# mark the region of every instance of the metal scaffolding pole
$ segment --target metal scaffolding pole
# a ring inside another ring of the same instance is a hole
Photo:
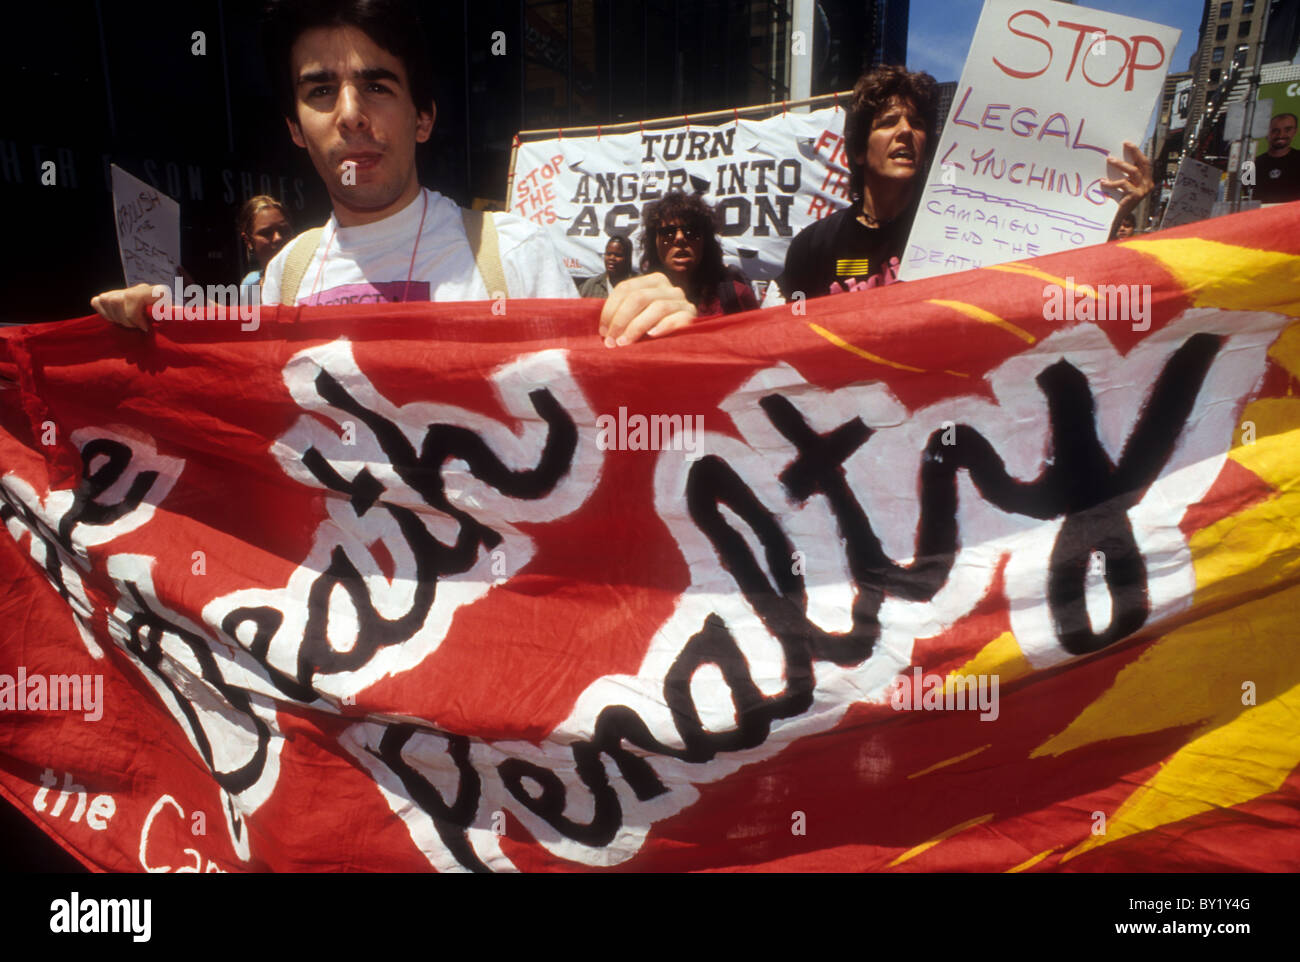
[[[1251,73],[1245,109],[1245,118],[1239,141],[1237,176],[1232,179],[1231,203],[1233,213],[1240,211],[1241,197],[1241,165],[1248,160],[1253,161],[1253,156],[1247,156],[1251,151],[1250,146],[1253,142],[1253,131],[1255,110],[1263,65],[1262,58],[1265,38],[1272,6],[1271,2],[1265,2],[1262,22],[1257,40],[1253,67]]]

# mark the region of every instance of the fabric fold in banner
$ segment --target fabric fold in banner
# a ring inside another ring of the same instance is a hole
[[[473,870],[1272,871],[1300,869],[1300,648],[1289,640],[1300,587],[1300,399],[1300,204],[1048,257],[700,323],[689,332],[609,351],[595,334],[599,303],[512,300],[503,318],[487,303],[264,310],[254,332],[233,321],[164,321],[146,336],[83,319],[0,334],[0,566],[0,793],[89,867],[113,871]]]

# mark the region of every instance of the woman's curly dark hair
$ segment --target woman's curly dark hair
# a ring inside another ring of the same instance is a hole
[[[701,260],[695,270],[693,278],[694,294],[697,298],[714,289],[726,276],[721,245],[717,237],[718,219],[714,209],[697,194],[688,195],[680,191],[667,192],[661,200],[647,204],[642,213],[641,245],[647,272],[668,273],[659,257],[656,240],[659,226],[670,221],[700,231],[703,240]]]
[[[856,199],[862,196],[864,189],[864,168],[855,161],[855,156],[865,150],[874,117],[896,97],[911,101],[922,118],[926,133],[926,151],[919,173],[923,180],[937,145],[937,87],[934,78],[926,72],[908,72],[903,66],[879,65],[861,77],[855,85],[846,118],[844,137],[850,172],[850,194]]]

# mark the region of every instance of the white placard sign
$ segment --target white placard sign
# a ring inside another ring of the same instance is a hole
[[[1140,145],[1181,31],[1133,18],[1045,0],[986,0],[899,271],[900,279],[917,279],[1106,242],[1117,205],[1098,183],[1119,173],[1107,168],[1106,155],[1122,157],[1124,140]]]
[[[741,268],[752,280],[770,279],[780,273],[790,241],[803,227],[849,204],[849,177],[843,145],[844,110],[834,107],[803,113],[792,112],[757,121],[741,119],[716,126],[683,125],[595,137],[559,137],[522,143],[518,148],[508,202],[510,211],[542,225],[549,232],[573,277],[590,276],[604,272],[602,254],[611,234],[626,234],[636,243],[635,262],[643,256],[639,236],[641,208],[672,190],[701,191],[723,222],[719,235],[726,261]]]
[[[127,287],[138,283],[163,284],[170,289],[179,273],[180,257],[180,207],[175,200],[113,164],[111,170],[113,202],[118,243]]]
[[[1216,202],[1223,172],[1217,168],[1192,158],[1185,158],[1179,162],[1177,177],[1161,223],[1162,229],[1206,219],[1211,216]]]

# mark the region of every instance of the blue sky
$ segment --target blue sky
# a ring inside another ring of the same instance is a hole
[[[958,81],[983,4],[981,0],[911,0],[909,15],[909,39],[907,61],[909,69],[927,71],[940,81]],[[1145,0],[1139,5],[1130,0],[1088,0],[1077,6],[1123,14],[1181,29],[1182,35],[1172,60],[1171,72],[1185,71],[1197,44],[1197,30],[1203,5],[1201,0]]]

